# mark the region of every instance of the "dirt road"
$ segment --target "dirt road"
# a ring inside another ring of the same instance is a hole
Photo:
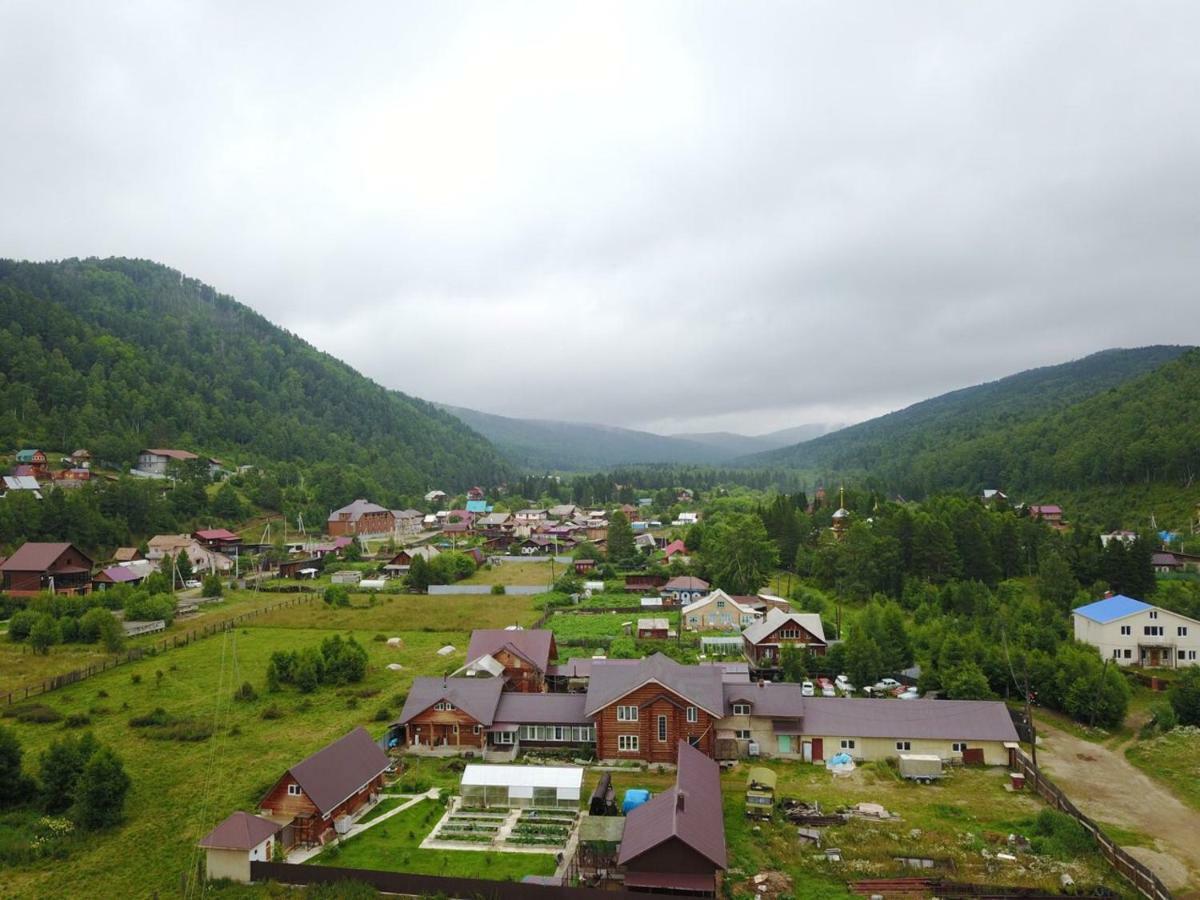
[[[1039,722],[1038,764],[1086,815],[1101,823],[1107,822],[1136,831],[1155,840],[1156,849],[1127,847],[1128,851],[1152,869],[1173,892],[1188,887],[1179,897],[1200,897],[1200,812],[1186,805],[1127,761],[1124,756],[1124,746],[1112,749],[1077,738],[1044,722]]]

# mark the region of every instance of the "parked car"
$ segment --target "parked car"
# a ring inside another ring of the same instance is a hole
[[[201,583],[199,580],[191,579],[184,582],[184,587],[188,589],[201,588]]]
[[[919,691],[915,688],[908,688],[897,695],[899,700],[910,700],[919,699],[920,695]]]
[[[812,682],[807,680],[802,683],[802,697],[812,697],[815,695],[814,686]]]
[[[892,691],[901,686],[899,682],[891,678],[883,678],[873,686],[873,691],[880,693],[884,693]]]
[[[823,697],[836,697],[836,691],[831,683],[827,683],[821,686],[821,693]]]

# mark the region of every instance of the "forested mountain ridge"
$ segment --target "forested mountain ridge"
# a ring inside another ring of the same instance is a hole
[[[1007,490],[1074,489],[1141,479],[1161,480],[1180,476],[1184,469],[1162,458],[1160,448],[1200,447],[1198,430],[1184,410],[1200,401],[1200,353],[1189,347],[1154,346],[1136,349],[1104,351],[1070,363],[1026,371],[998,381],[953,392],[796,446],[740,459],[741,465],[795,468],[807,472],[813,479],[860,478],[888,491],[919,498],[941,490],[975,490],[988,486]]]
[[[608,425],[551,420],[515,418],[443,404],[443,408],[489,439],[514,464],[533,471],[585,472],[617,466],[647,464],[720,464],[743,454],[781,447],[829,431],[830,425],[804,425],[756,437],[724,432],[666,435]]]
[[[513,418],[445,404],[444,409],[493,442],[507,458],[515,464],[530,470],[576,472],[589,471],[617,465],[647,463],[678,463],[711,464],[729,458],[732,454],[704,443],[612,426],[551,420]]]
[[[89,447],[96,458],[126,465],[146,446],[172,446],[232,457],[239,462],[288,462],[331,466],[350,484],[376,485],[391,494],[421,494],[432,486],[450,488],[502,482],[512,471],[485,439],[430,403],[382,387],[217,290],[165,266],[148,261],[116,258],[36,263],[0,260],[0,446],[39,445],[61,448]]]

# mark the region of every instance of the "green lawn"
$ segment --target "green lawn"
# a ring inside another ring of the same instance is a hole
[[[565,566],[557,563],[553,564],[553,579],[551,573],[552,569],[550,561],[538,562],[517,561],[503,563],[489,567],[481,567],[471,576],[461,582],[463,584],[544,585],[550,585],[554,578],[560,577],[566,570]]]
[[[38,683],[45,678],[97,664],[111,657],[100,644],[61,644],[51,647],[48,656],[34,655],[26,644],[10,642],[5,635],[0,637],[0,695],[21,687]],[[218,603],[200,605],[197,615],[178,619],[164,632],[126,640],[126,649],[154,646],[162,640],[249,611],[266,607],[288,599],[291,595],[233,591]]]
[[[404,872],[418,874],[508,880],[519,880],[526,875],[548,875],[554,872],[556,865],[554,855],[468,850],[421,850],[419,846],[445,811],[441,802],[423,801],[413,807],[336,846],[328,848],[310,860],[310,864]]]
[[[602,637],[607,638],[616,638],[624,635],[623,623],[632,622],[635,630],[638,618],[668,618],[671,628],[678,628],[678,611],[648,610],[643,613],[595,614],[574,614],[569,611],[558,613],[551,618],[548,625],[558,640]]]
[[[1152,778],[1162,783],[1180,800],[1200,810],[1200,730],[1193,728],[1177,728],[1171,732],[1132,745],[1126,751],[1126,758]]]
[[[353,632],[370,654],[370,670],[364,683],[344,688],[325,687],[306,697],[290,689],[273,696],[265,693],[264,670],[271,651],[318,645],[332,631],[253,625],[119,668],[38,699],[65,714],[90,711],[94,735],[119,753],[133,782],[125,823],[107,834],[86,836],[68,857],[5,870],[4,897],[72,896],[83,883],[95,896],[143,896],[176,892],[181,874],[195,862],[195,842],[236,808],[250,810],[284,770],[362,723],[376,736],[386,725],[374,722],[376,711],[384,707],[394,717],[414,676],[457,667],[464,661],[467,632],[407,632],[403,616],[396,615],[389,630],[404,636],[404,646],[398,651],[372,639],[376,626]],[[154,740],[127,725],[129,718],[159,706],[176,716],[219,722],[215,737],[194,743]],[[39,752],[64,733],[61,724],[22,724],[6,719],[24,745],[26,767],[35,767]],[[247,679],[259,690],[259,699],[248,704],[230,701],[234,688]],[[447,642],[461,649],[446,659],[435,654]],[[283,717],[264,721],[261,712],[273,704]],[[402,671],[387,670],[388,662],[400,662]]]
[[[539,616],[531,596],[455,595],[437,596],[415,595],[378,595],[374,606],[369,606],[369,597],[355,593],[351,608],[335,608],[320,602],[304,608],[283,610],[255,619],[255,623],[292,628],[299,628],[372,630],[390,637],[413,631],[469,631],[475,628],[502,628],[511,624],[531,625]]]

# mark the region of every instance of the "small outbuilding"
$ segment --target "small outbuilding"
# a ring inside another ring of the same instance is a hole
[[[553,807],[578,808],[581,796],[583,767],[522,766],[518,765],[467,765],[461,783],[461,793],[464,805],[471,807]]]
[[[227,879],[244,883],[250,883],[250,862],[255,861],[269,861],[272,857],[276,837],[281,828],[281,824],[241,811],[232,814],[215,828],[199,842],[199,847],[207,852],[206,872],[209,879]]]

